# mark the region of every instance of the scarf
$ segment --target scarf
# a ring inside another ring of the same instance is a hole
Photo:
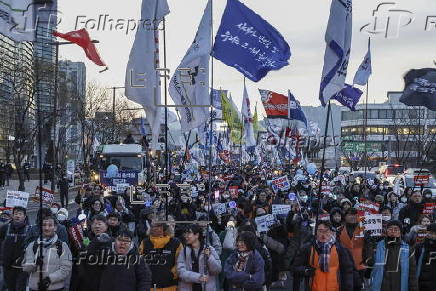
[[[249,255],[251,254],[251,251],[246,251],[248,252],[239,252],[237,253],[238,257],[238,259],[234,267],[235,270],[239,272],[244,271],[246,271],[245,270]]]
[[[56,233],[55,234],[53,237],[49,238],[43,238],[42,243],[42,244],[44,248],[48,248],[58,240],[58,237]],[[39,237],[37,242],[39,246],[40,243],[41,245],[41,241]]]
[[[322,272],[328,272],[329,268],[329,262],[331,251],[332,246],[335,244],[336,240],[334,236],[332,236],[332,238],[327,242],[322,242],[316,241],[316,246],[318,250],[319,254],[319,265]]]

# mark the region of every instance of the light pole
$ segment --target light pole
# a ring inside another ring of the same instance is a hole
[[[59,46],[62,45],[76,44],[72,42],[60,42],[54,41],[56,42],[50,42],[45,44],[48,45],[55,46],[55,68],[54,85],[54,89],[53,110],[52,122],[53,132],[53,136],[52,147],[53,151],[52,156],[52,176],[51,189],[54,193],[55,189],[56,181],[57,155],[56,148],[56,120],[57,112],[58,90],[58,84],[59,62]],[[92,43],[99,43],[99,40],[92,40]]]
[[[10,163],[10,143],[11,141],[15,141],[15,137],[11,135],[8,135],[7,149],[8,147],[6,159],[7,163]]]
[[[116,101],[115,103],[116,95],[116,90],[121,89],[125,89],[125,87],[119,86],[118,87],[114,86],[106,89],[112,89],[113,91],[112,108],[112,113],[113,117],[112,124],[112,142],[115,143],[115,137],[116,119],[116,114],[115,109]]]

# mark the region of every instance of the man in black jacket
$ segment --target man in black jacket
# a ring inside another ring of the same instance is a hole
[[[436,283],[436,223],[433,223],[427,227],[428,232],[427,236],[422,244],[418,244],[416,248],[416,252],[415,256],[417,261],[417,270],[419,289],[421,291],[431,291],[435,289]]]
[[[61,204],[62,208],[68,208],[68,203],[69,203],[68,199],[69,185],[69,181],[66,177],[62,177],[58,183],[58,188],[59,186]]]
[[[409,201],[409,202],[410,203],[400,210],[399,215],[399,219],[403,225],[406,234],[409,231],[410,227],[417,224],[419,216],[421,215],[424,207],[424,205],[422,202],[422,195],[420,191],[416,191],[411,194]]]
[[[0,240],[2,244],[1,250],[4,272],[4,281],[9,291],[23,291],[26,289],[27,273],[23,272],[21,266],[25,248],[24,243],[27,231],[30,229],[26,214],[26,209],[22,207],[14,207],[12,216],[13,218],[11,222],[1,227],[0,232]]]
[[[126,291],[149,290],[151,289],[152,276],[149,266],[145,263],[144,257],[140,257],[137,249],[133,243],[133,234],[127,230],[121,230],[113,245],[107,261],[108,263],[104,268],[101,275],[100,286],[100,291],[116,291],[121,290]]]

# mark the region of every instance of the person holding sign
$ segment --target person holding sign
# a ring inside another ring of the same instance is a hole
[[[409,245],[402,240],[402,223],[396,219],[388,222],[387,227],[387,231],[385,239],[378,242],[374,253],[367,261],[368,265],[372,267],[371,278],[371,286],[370,290],[379,291],[388,291],[399,290],[418,291],[418,283],[416,275],[416,267],[415,254],[414,250],[409,247]]]

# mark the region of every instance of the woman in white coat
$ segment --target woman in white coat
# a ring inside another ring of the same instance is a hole
[[[195,291],[218,290],[216,277],[221,271],[221,262],[217,253],[212,246],[205,246],[204,241],[203,232],[200,226],[196,225],[191,225],[185,232],[186,245],[180,253],[177,260],[177,269],[179,278],[178,291]]]

